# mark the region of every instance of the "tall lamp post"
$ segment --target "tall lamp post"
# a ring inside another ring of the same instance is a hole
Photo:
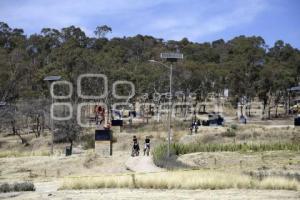
[[[169,79],[169,91],[170,95],[169,100],[169,108],[168,125],[168,144],[167,153],[168,157],[170,157],[170,153],[171,135],[171,125],[172,107],[172,75],[173,67],[172,62],[176,62],[179,59],[183,59],[183,54],[179,53],[161,53],[160,57],[163,59],[167,59],[166,60],[171,62],[170,66],[167,65],[161,62],[154,60],[149,60],[149,62],[156,63],[161,65],[169,69],[170,70]]]
[[[53,154],[54,144],[54,122],[51,115],[51,111],[50,109],[49,115],[50,115],[49,119],[50,117],[51,130],[52,134],[51,135],[51,141],[52,139],[51,146],[51,154]],[[61,80],[61,76],[48,76],[43,79],[43,80],[47,82],[48,84],[48,88],[50,88],[50,86],[53,82]],[[52,106],[54,102],[53,96],[52,98],[51,90],[50,92],[51,100],[51,104]],[[50,105],[50,107],[51,110],[51,106]]]

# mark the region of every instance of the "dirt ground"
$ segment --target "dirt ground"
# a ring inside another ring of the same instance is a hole
[[[132,157],[127,160],[125,164],[127,169],[128,169],[135,172],[159,172],[165,170],[163,169],[158,167],[153,163],[153,159],[149,156],[140,156],[136,157]]]
[[[140,198],[144,200],[150,199],[153,200],[159,200],[163,199],[168,200],[199,199],[211,199],[234,200],[282,200],[284,199],[295,200],[300,198],[300,192],[292,191],[284,191],[254,190],[237,190],[233,189],[227,190],[156,190],[134,189],[101,189],[97,190],[80,190],[50,191],[46,192],[44,191],[30,192],[14,193],[0,194],[0,199],[24,200],[39,199],[49,199],[53,200],[68,199],[78,200],[87,199],[116,199],[121,200],[136,199]]]
[[[245,153],[235,152],[203,152],[187,154],[179,156],[177,160],[189,166],[194,168],[211,169],[219,169],[229,171],[246,171],[259,170],[261,169],[278,171],[293,172],[300,172],[300,157],[299,153],[284,151],[270,151],[266,152],[249,152]]]
[[[300,191],[240,190],[235,189],[221,190],[157,190],[135,189],[110,189],[88,190],[66,190],[62,191],[58,190],[64,177],[71,176],[88,176],[108,174],[126,173],[130,171],[145,172],[145,166],[149,166],[149,159],[130,158],[130,142],[133,134],[137,135],[141,145],[145,137],[150,135],[153,146],[165,141],[166,135],[166,131],[155,130],[151,131],[145,130],[138,130],[141,132],[131,133],[122,133],[116,134],[118,140],[114,145],[113,156],[105,158],[97,156],[90,150],[85,151],[80,154],[76,154],[66,158],[63,153],[63,149],[66,144],[59,144],[54,146],[62,151],[54,156],[36,156],[14,157],[6,157],[0,158],[0,182],[33,181],[36,188],[36,192],[24,192],[0,193],[0,199],[94,199],[136,199],[138,198],[149,199],[224,199],[300,199]],[[260,168],[280,171],[293,172],[300,172],[300,158],[298,154],[294,152],[272,152],[256,153],[222,152],[214,153],[197,153],[180,156],[178,160],[192,167],[201,168],[211,168],[221,170],[235,171],[238,170],[243,172],[259,170]],[[205,143],[227,143],[249,141],[253,142],[262,141],[291,141],[295,134],[298,130],[289,127],[277,128],[271,127],[270,130],[266,128],[251,125],[247,126],[238,126],[237,135],[235,139],[222,136],[228,127],[205,127],[196,135],[187,135],[188,130],[176,130],[173,136],[175,141],[187,143],[199,140]],[[30,147],[22,147],[16,136],[0,137],[0,150],[33,151],[44,151],[49,149],[49,143],[50,137],[32,138]],[[147,171],[155,171],[158,169],[151,165]]]
[[[96,156],[92,153],[86,153],[77,155],[73,155],[69,157],[65,157],[64,155],[58,156],[42,156],[20,157],[16,157],[0,158],[0,167],[1,177],[0,181],[9,180],[11,181],[16,180],[46,180],[54,178],[60,178],[66,176],[73,176],[88,175],[103,174],[120,173],[129,172],[126,168],[125,163],[130,156],[125,154],[122,152],[114,152],[114,155],[111,157],[104,158]]]

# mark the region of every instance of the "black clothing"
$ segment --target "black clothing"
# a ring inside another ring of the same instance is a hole
[[[134,143],[133,146],[133,147],[135,150],[139,150],[139,144],[138,143]]]

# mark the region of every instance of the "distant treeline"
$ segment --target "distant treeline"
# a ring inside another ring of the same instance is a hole
[[[287,88],[298,85],[300,81],[300,51],[280,39],[272,46],[267,46],[263,38],[258,36],[238,36],[226,42],[222,39],[211,42],[200,43],[192,42],[185,38],[179,41],[168,41],[150,36],[137,35],[133,37],[114,38],[109,39],[105,36],[113,30],[106,25],[97,27],[95,31],[95,37],[88,37],[79,27],[71,26],[58,30],[50,28],[43,28],[39,34],[25,35],[23,29],[9,27],[6,23],[0,21],[0,101],[7,102],[13,102],[18,99],[37,98],[49,95],[49,91],[43,77],[50,75],[61,75],[63,79],[72,82],[76,90],[76,79],[81,74],[90,73],[105,74],[108,78],[110,87],[115,80],[125,80],[132,81],[136,87],[136,96],[145,93],[168,92],[168,73],[167,69],[149,62],[150,59],[160,60],[160,52],[170,52],[178,50],[184,54],[184,59],[175,64],[173,86],[175,91],[182,91],[186,94],[193,92],[197,94],[199,100],[205,99],[209,93],[223,93],[224,89],[228,88],[233,104],[242,101],[250,102],[256,97],[263,101],[265,106],[272,102],[276,105],[288,100]]]

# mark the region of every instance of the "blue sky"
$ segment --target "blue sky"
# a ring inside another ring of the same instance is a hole
[[[186,36],[190,41],[198,42],[213,41],[221,38],[228,40],[240,35],[259,35],[263,37],[268,45],[273,45],[276,40],[280,39],[300,49],[300,0],[85,0],[0,0],[0,21],[6,22],[12,27],[23,28],[26,34],[39,33],[42,28],[46,27],[58,29],[72,25],[78,26],[84,30],[88,36],[92,36],[96,26],[105,24],[111,26],[113,30],[111,37],[133,36],[137,34],[150,35],[167,40],[173,39],[179,40]]]

